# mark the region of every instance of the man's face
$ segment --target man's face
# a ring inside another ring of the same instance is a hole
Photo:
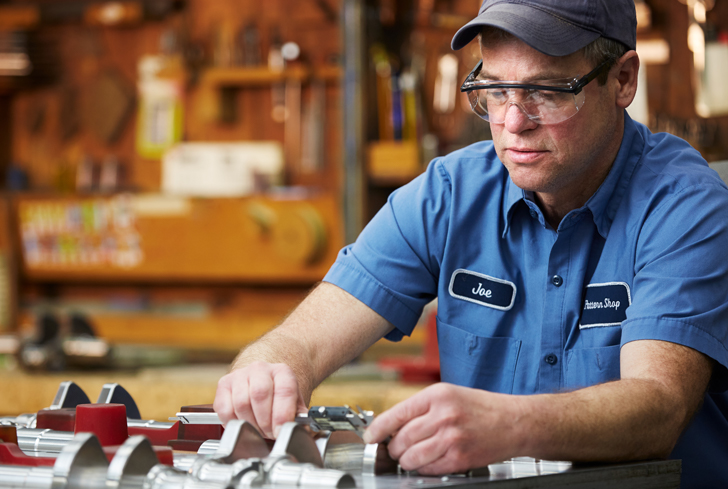
[[[578,113],[568,120],[552,125],[541,125],[532,121],[514,104],[508,108],[504,124],[491,123],[491,130],[496,151],[515,184],[525,190],[535,192],[542,196],[550,195],[557,199],[576,195],[585,188],[596,190],[610,168],[617,148],[621,137],[621,126],[617,132],[618,112],[615,108],[615,97],[609,83],[601,87],[595,79],[584,88],[585,102]],[[518,39],[510,39],[490,41],[481,50],[483,60],[482,77],[502,81],[531,81],[581,77],[595,68],[579,53],[564,57],[552,57],[536,51]]]

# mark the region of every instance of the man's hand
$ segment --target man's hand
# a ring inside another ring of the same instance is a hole
[[[493,393],[444,383],[440,383],[427,388],[376,417],[365,434],[364,439],[368,444],[380,442],[390,435],[394,435],[388,445],[390,455],[406,470],[415,470],[424,475],[430,475],[463,472],[468,469],[477,468],[515,456],[519,451],[519,420],[521,416],[520,397]]]
[[[220,379],[213,406],[215,410],[224,424],[233,419],[243,419],[251,423],[267,438],[275,438],[282,424],[293,420],[298,412],[306,412],[307,408],[299,388],[297,379],[290,367],[284,364],[272,364],[261,362],[254,362],[244,367],[234,370]]]

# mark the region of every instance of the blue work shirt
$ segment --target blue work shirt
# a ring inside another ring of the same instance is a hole
[[[433,161],[425,173],[395,192],[353,245],[344,247],[325,279],[352,294],[396,326],[387,337],[395,341],[411,333],[425,304],[438,297],[437,321],[442,381],[501,393],[528,394],[560,392],[620,379],[620,346],[634,340],[662,340],[688,346],[715,360],[714,373],[702,407],[677,444],[672,456],[683,460],[683,487],[728,487],[728,399],[726,395],[728,358],[728,189],[697,152],[682,140],[666,134],[654,134],[625,115],[625,131],[619,152],[607,178],[584,206],[568,213],[553,231],[531,195],[514,185],[490,141],[478,143]]]

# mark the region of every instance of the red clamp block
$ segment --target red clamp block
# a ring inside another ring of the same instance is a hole
[[[76,407],[75,426],[74,433],[89,432],[95,434],[102,446],[106,446],[121,445],[129,436],[127,427],[126,408],[123,404],[81,404]]]
[[[212,439],[220,439],[224,430],[223,426],[219,424],[189,424],[179,423],[178,439],[167,442],[174,450],[191,451],[197,451],[204,441]],[[180,412],[215,412],[211,404],[206,404],[202,405],[181,406]]]
[[[128,426],[128,430],[129,436],[140,435],[146,436],[150,441],[154,447],[161,446],[167,446],[170,441],[179,438],[180,422],[178,421],[168,428]]]
[[[62,408],[60,409],[43,409],[37,412],[36,423],[36,429],[48,429],[58,431],[75,432],[76,408]]]

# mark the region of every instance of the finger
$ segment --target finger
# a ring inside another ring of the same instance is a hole
[[[451,450],[447,450],[441,457],[417,469],[418,473],[422,475],[440,475],[466,472],[470,468],[464,461],[460,460],[452,455]]]
[[[233,407],[235,415],[235,419],[241,419],[249,422],[259,431],[260,431],[253,412],[249,395],[249,380],[247,376],[238,376],[234,385],[233,384],[232,397]]]
[[[213,404],[213,408],[224,425],[230,420],[235,419],[235,415],[233,407],[231,387],[230,386],[229,375],[222,377],[218,383],[215,398]]]
[[[249,385],[248,394],[250,397],[250,404],[257,424],[264,437],[273,438],[271,422],[271,418],[273,398],[273,379],[271,375],[255,376],[249,379]]]
[[[272,419],[272,433],[276,436],[282,424],[294,420],[297,413],[300,397],[297,380],[293,374],[286,370],[280,370],[274,376],[273,380]]]
[[[299,393],[298,398],[296,412],[296,414],[301,413],[307,413],[309,408],[308,407],[303,398],[302,394]]]
[[[423,391],[404,401],[403,401],[376,417],[364,434],[363,440],[367,443],[379,443],[397,431],[409,421],[414,418],[425,414],[429,409],[429,398]]]
[[[435,435],[437,431],[437,427],[431,416],[423,415],[411,420],[400,429],[388,444],[389,455],[394,459],[399,459],[406,450],[414,445]]]
[[[404,470],[416,470],[420,471],[420,469],[428,466],[444,456],[448,449],[447,444],[443,443],[436,436],[432,436],[421,441],[409,447],[402,455],[398,461]]]

